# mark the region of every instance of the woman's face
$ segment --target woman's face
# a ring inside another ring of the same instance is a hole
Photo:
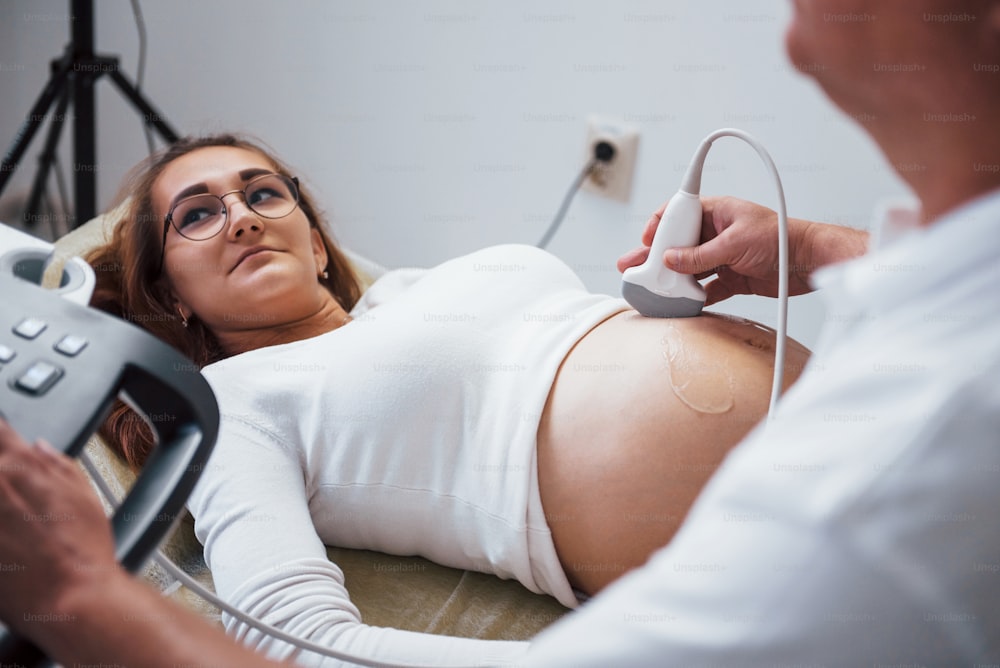
[[[274,219],[261,217],[248,207],[242,192],[248,181],[263,173],[275,173],[275,168],[266,157],[254,151],[235,147],[208,147],[193,151],[170,163],[153,184],[152,201],[160,235],[164,218],[176,202],[192,194],[206,193],[225,196],[226,221],[221,231],[209,239],[197,241],[182,237],[172,225],[167,232],[164,244],[164,271],[169,279],[180,311],[186,319],[194,315],[222,339],[228,333],[267,329],[295,323],[314,314],[331,296],[317,280],[327,265],[327,256],[320,237],[299,206],[284,217]]]

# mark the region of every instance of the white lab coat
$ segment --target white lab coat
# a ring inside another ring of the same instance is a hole
[[[533,644],[528,665],[545,667],[668,666],[869,666],[996,665],[1000,660],[1000,191],[951,212],[928,229],[916,229],[916,216],[889,210],[867,256],[816,273],[829,301],[828,323],[806,372],[780,403],[776,419],[758,428],[733,452],[709,484],[674,541],[647,564],[539,636]]]

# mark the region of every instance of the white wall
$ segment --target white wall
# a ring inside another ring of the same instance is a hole
[[[791,9],[780,0],[546,0],[297,0],[289,2],[254,0],[142,2],[148,33],[147,93],[183,134],[236,128],[260,136],[298,169],[330,214],[339,240],[389,266],[426,265],[493,243],[537,241],[582,163],[586,116],[596,113],[628,121],[642,132],[632,199],[625,205],[580,192],[550,249],[574,267],[591,289],[618,294],[617,255],[635,245],[648,214],[674,192],[691,153],[704,135],[721,126],[737,126],[756,134],[770,150],[782,174],[790,215],[865,227],[877,198],[906,192],[869,139],[787,63],[781,38]],[[6,0],[0,7],[0,142],[9,142],[47,77],[49,60],[60,54],[68,39],[67,2],[59,0]],[[145,143],[138,118],[107,80],[99,83],[99,205],[108,204],[124,171],[144,155]],[[774,206],[773,189],[753,151],[732,139],[713,147],[703,185],[704,194],[734,194]],[[97,51],[120,55],[126,75],[134,79],[138,52],[135,25],[128,0],[97,1]],[[825,316],[818,295],[792,299],[790,332],[809,346]],[[739,298],[718,309],[774,324],[774,302],[761,298]],[[8,193],[27,186],[41,141],[39,136]],[[63,166],[71,165],[66,137]]]

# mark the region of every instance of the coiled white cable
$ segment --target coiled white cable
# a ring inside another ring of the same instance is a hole
[[[695,154],[681,189],[696,195],[700,190],[700,180],[705,158],[713,142],[720,137],[734,137],[742,140],[755,149],[773,178],[777,193],[778,237],[778,312],[777,316],[774,372],[768,412],[768,419],[774,419],[778,400],[782,392],[787,334],[787,315],[789,270],[788,251],[788,227],[785,197],[779,173],[769,153],[757,139],[743,130],[732,128],[722,128],[711,133],[702,142]]]

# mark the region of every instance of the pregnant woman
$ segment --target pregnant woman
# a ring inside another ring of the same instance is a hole
[[[222,135],[179,141],[140,166],[128,188],[130,206],[109,244],[89,258],[99,273],[94,305],[141,324],[197,361],[219,400],[222,421],[218,445],[189,503],[219,595],[247,612],[315,642],[385,661],[418,661],[440,666],[515,658],[525,644],[457,639],[365,626],[350,601],[340,569],[327,559],[323,544],[425,557],[447,566],[496,573],[572,606],[645,560],[653,550],[669,541],[701,488],[729,451],[767,412],[775,334],[758,324],[718,315],[668,321],[642,318],[620,299],[588,292],[566,264],[536,248],[514,245],[487,248],[428,269],[389,271],[363,293],[345,256],[332,242],[313,203],[281,161],[245,138]],[[122,407],[105,424],[105,436],[132,465],[140,466],[152,444],[143,424]],[[291,649],[231,620],[230,630],[251,644],[287,657]],[[798,375],[809,353],[792,341],[787,354],[786,385]]]

